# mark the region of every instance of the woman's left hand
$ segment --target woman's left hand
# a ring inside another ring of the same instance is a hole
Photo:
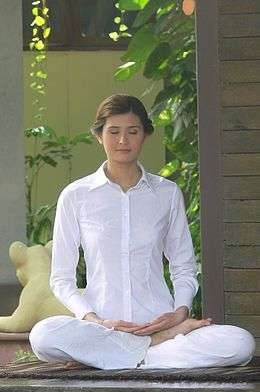
[[[136,331],[133,332],[134,334],[142,336],[145,335],[150,335],[156,332],[157,332],[168,329],[179,324],[188,318],[189,310],[186,306],[181,306],[174,312],[165,313],[150,322],[148,326],[141,328]]]

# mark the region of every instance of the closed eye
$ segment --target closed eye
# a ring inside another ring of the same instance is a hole
[[[139,132],[137,131],[133,131],[129,132],[129,134],[136,134]],[[111,134],[117,134],[120,132],[116,131],[110,131]]]

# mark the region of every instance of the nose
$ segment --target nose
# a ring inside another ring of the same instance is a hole
[[[125,143],[123,142],[128,140],[126,139],[128,139],[126,134],[120,134],[119,137],[119,143]]]

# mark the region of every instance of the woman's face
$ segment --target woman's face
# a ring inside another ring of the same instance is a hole
[[[137,159],[144,141],[147,135],[144,131],[142,123],[139,117],[133,113],[129,113],[114,115],[108,117],[103,127],[103,131],[101,135],[97,136],[99,142],[103,144],[108,160],[111,160],[119,162],[130,162]]]

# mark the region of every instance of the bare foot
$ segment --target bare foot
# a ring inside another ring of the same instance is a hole
[[[212,320],[211,318],[196,320],[198,319],[195,319],[190,318],[185,320],[177,326],[178,330],[179,329],[178,333],[186,334],[190,332],[195,329],[201,328],[201,327],[210,325]],[[175,334],[176,334],[176,329],[174,330]],[[173,327],[173,329],[176,328],[176,327]]]
[[[155,333],[151,335],[151,346],[161,343],[169,339],[170,339],[174,338],[177,334],[181,334],[185,335],[192,331],[192,330],[197,329],[201,327],[210,325],[212,320],[211,318],[206,318],[208,319],[195,320],[197,319],[187,319],[182,322],[179,324],[166,330],[160,331]]]
[[[85,365],[81,363],[76,361],[69,361],[65,364],[65,368],[67,369],[71,369],[81,367]]]

